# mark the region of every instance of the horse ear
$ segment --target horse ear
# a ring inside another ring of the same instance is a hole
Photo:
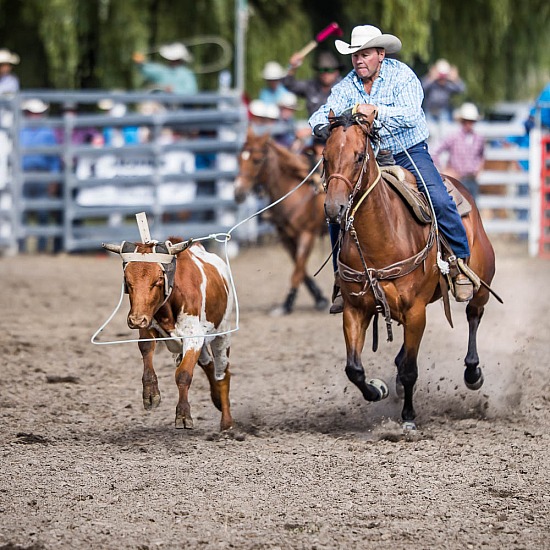
[[[250,139],[251,139],[256,136],[255,135],[251,125],[249,125],[247,131],[247,138]]]
[[[335,115],[334,111],[331,109],[329,112],[328,117],[331,118],[329,117],[334,117]]]

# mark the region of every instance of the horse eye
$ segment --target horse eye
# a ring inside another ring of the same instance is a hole
[[[357,155],[357,162],[362,164],[365,158],[365,153],[362,152]]]

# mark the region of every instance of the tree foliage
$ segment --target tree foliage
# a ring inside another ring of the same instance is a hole
[[[332,21],[338,21],[348,40],[352,27],[361,24],[372,24],[400,37],[404,45],[400,57],[422,75],[437,58],[444,57],[457,66],[467,85],[468,98],[484,105],[495,100],[532,98],[550,76],[550,2],[543,0],[368,0],[248,0],[249,15],[246,43],[246,90],[253,98],[262,86],[261,71],[266,61],[277,60],[285,67],[292,52],[304,46],[321,29]],[[17,52],[23,60],[17,70],[24,88],[113,88],[136,89],[144,85],[131,61],[133,51],[155,52],[161,44],[204,35],[216,35],[234,43],[236,0],[46,0],[0,0],[0,33],[4,46]],[[221,54],[216,45],[202,45],[192,48],[197,66],[209,63]],[[198,76],[201,89],[214,89],[217,84],[217,74]],[[311,75],[311,67],[305,65],[298,74],[305,77]],[[332,47],[333,39],[322,47]]]

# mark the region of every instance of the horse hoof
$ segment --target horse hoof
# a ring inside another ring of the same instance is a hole
[[[286,312],[283,306],[277,306],[270,311],[269,315],[272,317],[280,317],[288,314],[292,312]]]
[[[159,405],[161,401],[161,395],[159,394],[155,394],[157,395],[152,395],[148,398],[144,398],[143,401],[144,408],[145,410],[149,410],[156,409]]]
[[[325,311],[329,305],[329,301],[326,299],[321,299],[323,300],[318,300],[315,304],[315,309],[318,311]]]
[[[417,430],[416,422],[414,421],[404,421],[402,427],[403,433],[406,435],[413,433],[415,433]]]
[[[192,418],[190,418],[176,417],[175,422],[175,428],[178,429],[193,429],[193,422]]]
[[[378,401],[382,400],[388,397],[389,393],[389,389],[387,385],[383,380],[377,379],[370,379],[367,384],[375,389],[379,395]]]
[[[466,387],[471,390],[478,390],[482,387],[484,382],[484,378],[483,373],[481,369],[477,368],[475,372],[479,371],[479,376],[475,382],[469,382],[466,378],[466,373],[464,379]]]

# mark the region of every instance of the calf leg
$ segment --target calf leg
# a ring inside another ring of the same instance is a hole
[[[233,427],[233,421],[230,410],[230,402],[229,395],[231,374],[229,368],[229,355],[230,351],[228,335],[223,335],[215,338],[211,344],[213,359],[204,366],[199,362],[207,375],[210,385],[211,393],[211,397],[214,404],[222,413],[220,425],[220,430],[225,431]]]
[[[178,403],[176,408],[175,427],[178,429],[184,428],[189,429],[193,429],[193,421],[190,406],[188,399],[188,393],[192,380],[194,369],[199,357],[201,347],[197,348],[189,349],[183,353],[181,361],[175,372],[175,379],[179,393]]]
[[[139,341],[138,346],[142,356],[144,369],[142,378],[143,392],[143,405],[146,410],[157,408],[161,401],[161,395],[159,390],[157,377],[153,367],[153,358],[156,345],[156,341]],[[152,338],[156,335],[151,331],[147,329],[139,329],[140,339],[147,339]]]

